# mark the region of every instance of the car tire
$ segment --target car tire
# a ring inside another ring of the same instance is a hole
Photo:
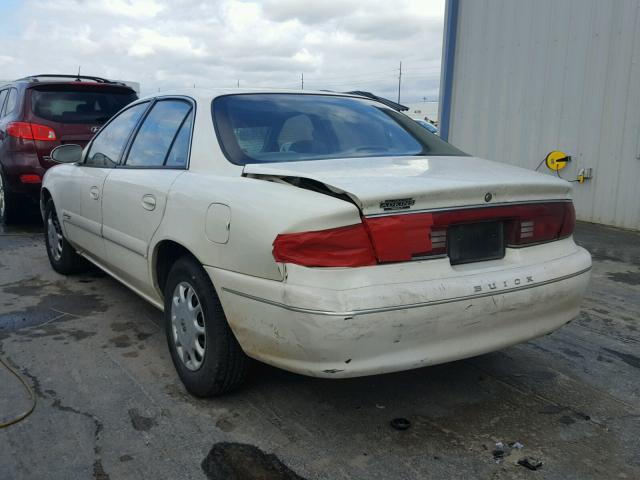
[[[175,262],[169,273],[165,287],[165,306],[164,311],[166,336],[172,360],[180,378],[188,391],[195,396],[204,398],[222,395],[235,389],[243,383],[249,368],[250,361],[239,344],[229,326],[221,304],[210,278],[199,263],[189,256],[184,256]]]
[[[8,189],[8,185],[2,169],[0,167],[0,225],[10,225],[16,223],[19,216],[18,214],[19,206],[17,197],[11,194]]]
[[[84,271],[87,269],[88,265],[86,260],[80,256],[64,237],[60,225],[54,205],[53,200],[49,199],[45,206],[44,221],[46,249],[50,263],[53,269],[60,274],[67,275]]]

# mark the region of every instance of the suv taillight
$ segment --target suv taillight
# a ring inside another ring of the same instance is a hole
[[[55,141],[57,137],[54,130],[49,126],[32,123],[22,122],[10,122],[7,127],[7,134],[16,138],[33,140],[48,141]]]
[[[556,240],[572,235],[575,225],[575,212],[572,202],[540,203],[464,209],[427,213],[420,213],[364,218],[362,224],[317,231],[279,234],[273,244],[273,254],[276,261],[312,267],[352,267],[372,265],[379,263],[408,261],[414,258],[445,254],[447,250],[447,228],[452,225],[490,221],[504,221],[506,246],[517,247]]]

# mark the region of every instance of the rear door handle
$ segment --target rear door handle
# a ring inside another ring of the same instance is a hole
[[[99,197],[99,188],[96,186],[92,186],[89,191],[89,195],[92,199],[97,200]]]
[[[156,205],[156,200],[154,196],[149,194],[147,194],[142,197],[142,204],[144,209],[151,211],[155,209]]]

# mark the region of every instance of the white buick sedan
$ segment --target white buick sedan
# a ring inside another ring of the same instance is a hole
[[[384,104],[356,96],[318,92],[203,91],[192,89],[140,99],[122,110],[104,126],[83,150],[77,145],[61,145],[51,155],[60,165],[48,171],[43,181],[42,202],[48,256],[54,269],[63,274],[77,272],[88,259],[164,312],[167,338],[173,362],[186,388],[196,396],[213,396],[239,386],[252,358],[304,375],[341,378],[412,369],[486,353],[553,332],[576,316],[590,276],[591,256],[572,241],[575,220],[570,184],[561,179],[467,155]]]

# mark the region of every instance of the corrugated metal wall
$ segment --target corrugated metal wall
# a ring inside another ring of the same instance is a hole
[[[560,174],[566,178],[575,178],[580,167],[593,167],[595,177],[586,184],[573,184],[578,219],[640,230],[640,0],[460,0],[453,79],[449,141],[472,154],[533,169],[552,149],[560,149],[573,156],[574,162]]]

